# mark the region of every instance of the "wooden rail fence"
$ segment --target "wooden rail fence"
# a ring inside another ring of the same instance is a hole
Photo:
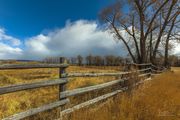
[[[3,119],[4,120],[17,120],[22,119],[41,112],[55,108],[62,106],[70,102],[68,98],[68,97],[73,96],[74,96],[89,92],[106,88],[110,86],[117,85],[124,82],[129,80],[130,79],[126,76],[133,74],[134,73],[139,73],[138,77],[144,77],[148,78],[144,80],[149,80],[152,74],[153,75],[157,73],[159,74],[165,70],[164,68],[160,68],[150,63],[146,63],[148,64],[130,64],[133,66],[137,67],[141,66],[140,69],[131,71],[114,73],[69,73],[69,74],[65,71],[68,66],[67,64],[41,64],[27,65],[29,64],[23,65],[0,65],[0,70],[13,69],[24,69],[45,68],[59,68],[59,79],[42,81],[40,82],[29,83],[23,84],[13,85],[2,87],[0,87],[0,95],[14,92],[32,89],[45,87],[48,86],[58,85],[59,87],[59,100],[49,104],[41,106],[37,108],[33,108],[29,110],[19,113],[13,115]],[[73,90],[66,90],[66,85],[68,82],[68,78],[71,77],[96,77],[98,76],[119,76],[120,79],[109,82],[96,85],[82,88],[78,88]],[[104,94],[106,95],[99,96],[93,99],[79,104],[74,106],[74,107],[66,109],[61,111],[61,116],[73,112],[73,111],[81,108],[95,103],[101,100],[106,99],[128,89],[128,86],[124,86],[117,90],[116,90],[110,93]],[[135,86],[144,82],[142,81],[138,82],[133,85]]]

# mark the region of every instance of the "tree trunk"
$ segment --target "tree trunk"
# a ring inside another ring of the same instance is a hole
[[[169,31],[166,39],[165,49],[165,53],[164,57],[165,55],[164,60],[164,66],[168,67],[169,66],[168,59],[168,58],[169,44],[171,32],[172,32],[176,19],[178,15],[178,13],[174,18],[172,22],[172,24]]]
[[[152,43],[153,39],[153,34],[151,30],[150,37],[150,44],[149,42],[150,46],[150,50],[149,57],[151,63],[155,63],[154,62],[152,58],[152,54],[153,50],[152,45],[153,47]]]
[[[171,6],[170,7],[168,11],[168,13],[166,17],[162,28],[159,33],[159,35],[157,39],[157,41],[155,45],[155,47],[153,53],[153,59],[157,58],[156,57],[157,52],[159,45],[159,44],[161,40],[161,38],[166,27],[168,23],[168,20],[169,18],[174,5],[175,5],[174,0],[172,0]]]
[[[167,66],[169,65],[168,60],[168,51],[169,43],[169,39],[166,39],[165,52],[164,62],[164,66],[168,67]]]

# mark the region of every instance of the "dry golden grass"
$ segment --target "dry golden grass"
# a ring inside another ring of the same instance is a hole
[[[167,72],[161,75],[156,77],[135,89],[129,93],[123,93],[116,96],[112,98],[94,105],[90,107],[79,110],[69,115],[64,117],[65,120],[178,120],[180,113],[180,107],[179,109],[180,102],[179,97],[180,99],[180,68],[173,68],[174,72]],[[38,89],[25,91],[3,95],[0,96],[0,102],[1,100],[0,109],[0,119],[19,112],[24,111],[31,108],[40,106],[47,103],[50,103],[58,99],[58,89],[57,85],[52,87],[42,88]],[[32,69],[27,70],[12,70],[0,71],[0,86],[4,86],[12,84],[33,82],[43,80],[58,78],[58,69]],[[109,81],[115,79],[115,77],[89,77],[85,78],[72,78],[68,85],[67,84],[68,89],[72,89],[80,87],[88,86],[98,84]],[[86,67],[70,66],[67,70],[67,72],[116,72],[120,71],[120,67]],[[58,109],[55,110],[44,112],[38,115],[31,117],[27,119],[33,120],[37,120],[42,119],[47,120],[55,118],[58,116]],[[75,102],[79,103],[84,99],[88,99],[92,98],[97,94],[99,95],[101,91],[98,93],[88,94],[84,97],[80,96],[76,98],[71,98],[71,102]]]
[[[52,86],[54,87],[49,87],[36,89],[32,90],[24,91],[13,93],[2,95],[0,97],[1,104],[0,105],[0,119],[19,112],[24,111],[28,109],[40,106],[44,104],[50,103],[54,101],[58,100],[58,87],[56,86]],[[37,82],[38,81],[52,79],[58,78],[58,69],[29,69],[25,70],[6,70],[0,71],[0,86],[5,86],[14,84],[25,83]],[[105,82],[115,79],[115,77],[88,77],[86,78],[72,78],[70,82],[68,83],[67,88],[70,89],[87,86],[93,85]],[[111,67],[113,66],[104,67],[88,66],[90,67],[80,66],[82,67],[74,66],[70,66],[67,70],[68,74],[70,72],[118,72],[120,69],[120,67]],[[45,112],[42,116],[41,114],[37,117],[32,118],[34,119],[47,119],[47,116],[49,116],[49,113],[45,114]],[[56,114],[56,111],[54,111],[54,114]]]
[[[69,116],[65,116],[65,120],[98,120],[179,120],[180,118],[180,68],[173,68],[174,72],[167,72],[162,74],[162,75],[155,77],[152,81],[148,81],[131,91],[131,93],[123,93],[116,96],[108,100],[102,104],[102,103],[97,104],[89,108],[82,109],[77,111],[73,113]]]

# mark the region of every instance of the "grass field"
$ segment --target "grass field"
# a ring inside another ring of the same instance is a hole
[[[180,100],[179,102],[180,94],[178,91],[180,90],[180,68],[173,68],[174,72],[166,72],[161,75],[156,77],[151,81],[149,81],[130,92],[120,94],[102,103],[96,104],[89,108],[82,109],[75,112],[74,113],[64,117],[64,119],[81,120],[137,120],[178,120],[180,109],[179,110]],[[43,105],[43,104],[50,103],[58,99],[58,89],[57,85],[52,87],[42,88],[38,89],[25,91],[3,95],[0,96],[0,102],[1,100],[0,109],[0,119],[19,112],[27,110],[27,109]],[[43,80],[58,78],[58,69],[31,69],[27,70],[12,70],[0,71],[0,86],[4,86],[12,84],[33,82]],[[113,77],[88,77],[86,78],[72,78],[68,84],[67,88],[70,89],[98,84],[112,80],[117,78]],[[122,69],[119,67],[84,67],[70,66],[67,70],[67,72],[117,72]],[[34,120],[43,119],[52,119],[56,115],[58,115],[57,110],[45,112],[27,119],[36,119]],[[78,102],[83,99],[79,97],[75,99]],[[88,95],[88,99],[92,97],[92,94]]]
[[[37,89],[19,92],[2,95],[0,97],[1,104],[0,105],[0,119],[19,112],[24,111],[28,109],[40,106],[58,100],[58,86],[53,86],[51,87],[41,88]],[[0,86],[5,86],[14,84],[35,82],[45,80],[58,78],[58,69],[28,69],[24,70],[6,70],[0,71]],[[74,78],[70,79],[70,81],[67,85],[67,89],[71,89],[99,84],[101,83],[110,81],[115,79],[115,77],[89,77],[85,78],[79,77],[78,78]],[[92,66],[86,67],[80,66],[82,67],[75,66],[71,66],[67,68],[67,73],[74,72],[117,72],[121,70],[121,68],[119,67],[108,66],[104,67],[98,67]],[[49,116],[49,113],[44,113],[43,115],[39,115],[34,117],[34,119],[42,119],[44,118],[51,117],[51,115]],[[52,112],[56,114],[56,111]],[[78,103],[77,99],[76,100]]]
[[[75,120],[179,120],[180,118],[180,68],[173,68],[173,72],[166,72],[161,75],[157,76],[150,81],[148,81],[134,89],[129,93],[124,93],[117,95],[117,96],[106,101],[105,104],[97,104],[90,108],[81,109],[81,110],[75,112],[69,116],[64,117],[68,120],[68,119]]]

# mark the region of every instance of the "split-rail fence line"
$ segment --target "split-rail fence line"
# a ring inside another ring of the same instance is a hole
[[[32,65],[28,64],[22,65],[0,65],[0,70],[15,69],[24,69],[45,68],[59,68],[59,79],[42,81],[40,82],[29,83],[23,84],[11,85],[3,87],[0,87],[0,95],[11,93],[19,91],[27,90],[45,87],[50,86],[58,85],[59,87],[59,100],[49,104],[41,106],[37,108],[33,108],[29,110],[19,113],[13,115],[5,118],[2,120],[17,120],[32,116],[32,115],[55,108],[63,106],[70,102],[71,101],[67,98],[69,97],[78,95],[97,90],[100,90],[111,86],[121,84],[119,83],[124,83],[129,80],[127,76],[132,74],[135,73],[142,73],[137,76],[140,77],[146,77],[146,79],[142,81],[135,83],[134,86],[135,86],[141,83],[146,80],[150,80],[151,76],[153,75],[162,73],[165,69],[163,68],[158,67],[150,63],[144,64],[134,64],[134,63],[130,65],[132,65],[139,69],[135,70],[137,69],[130,71],[127,72],[109,73],[66,73],[66,69],[68,66],[68,64],[36,64]],[[121,77],[121,79],[115,80],[108,82],[92,86],[85,87],[83,88],[79,88],[71,90],[66,90],[66,85],[68,82],[68,78],[71,77],[97,77],[100,76],[117,76]],[[70,108],[65,109],[60,112],[61,116],[72,112],[83,107],[88,106],[102,100],[106,99],[115,95],[128,89],[128,86],[124,86],[117,90],[114,90],[113,92],[102,95],[88,101],[81,103]]]

